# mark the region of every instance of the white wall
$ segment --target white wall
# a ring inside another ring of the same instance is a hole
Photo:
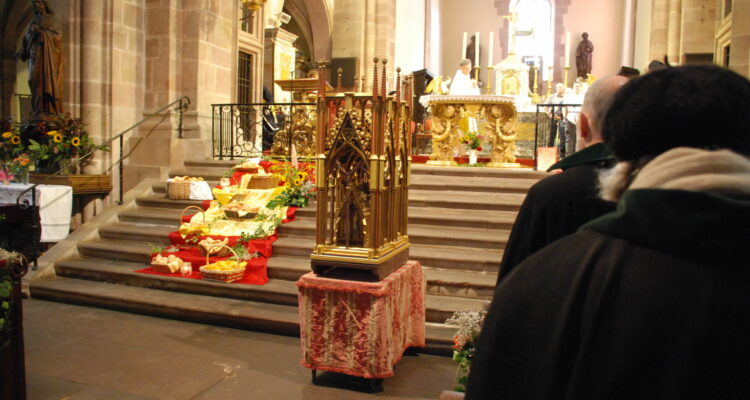
[[[394,67],[400,67],[403,73],[407,73],[424,68],[425,24],[425,0],[396,0],[396,23],[395,60]]]

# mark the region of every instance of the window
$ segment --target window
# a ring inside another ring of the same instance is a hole
[[[238,74],[237,99],[238,103],[243,104],[252,103],[253,96],[252,77],[252,55],[240,50],[238,60]]]
[[[241,5],[240,7],[241,13],[241,30],[246,33],[253,34],[253,30],[254,24],[255,13],[251,13],[251,11]]]
[[[723,56],[722,65],[725,67],[729,67],[730,61],[730,45],[728,45],[724,47],[723,52]]]
[[[733,0],[724,0],[724,4],[723,15],[725,17],[729,15],[732,11]]]

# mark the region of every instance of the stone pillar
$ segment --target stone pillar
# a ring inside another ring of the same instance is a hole
[[[750,2],[746,1],[734,1],[732,11],[731,42],[730,69],[746,77],[750,78]]]
[[[635,35],[635,14],[636,0],[624,0],[623,27],[623,38],[622,42],[621,65],[626,66],[633,66]]]
[[[336,2],[334,17],[333,50],[332,57],[357,57],[359,65],[358,76],[366,75],[369,86],[372,73],[372,59],[375,57],[387,59],[391,62],[387,65],[392,72],[396,67],[393,62],[395,55],[395,20],[396,0],[368,0],[364,2],[360,0],[342,0]]]
[[[654,0],[652,4],[651,40],[649,60],[656,60],[663,61],[664,57],[668,52],[667,46],[668,40],[669,10],[669,0]]]
[[[667,32],[667,54],[670,64],[679,64],[681,60],[682,37],[681,33],[682,21],[682,0],[669,0]]]

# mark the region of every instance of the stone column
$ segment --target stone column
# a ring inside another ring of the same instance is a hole
[[[633,66],[635,34],[635,10],[636,4],[635,0],[625,0],[624,5],[623,22],[623,38],[622,42],[621,65],[626,66]]]
[[[651,40],[650,49],[650,60],[656,60],[663,61],[665,55],[667,55],[668,32],[669,18],[669,0],[654,0],[652,4]]]
[[[675,64],[679,64],[681,61],[681,49],[682,35],[681,37],[682,0],[669,0],[667,38],[667,55],[670,63]]]

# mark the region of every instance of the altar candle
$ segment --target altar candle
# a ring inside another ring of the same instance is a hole
[[[480,33],[476,31],[475,36],[475,55],[474,66],[479,66],[479,37]]]
[[[488,66],[493,66],[493,60],[494,40],[494,31],[490,32],[489,36],[488,57]]]
[[[553,77],[553,67],[551,64],[548,68],[547,81],[550,82],[552,81]]]
[[[566,31],[565,52],[565,67],[569,68],[570,66],[570,49],[571,35],[570,31]]]
[[[468,34],[469,33],[465,32],[463,34],[463,41],[461,51],[462,54],[461,59],[466,59],[467,38]]]

